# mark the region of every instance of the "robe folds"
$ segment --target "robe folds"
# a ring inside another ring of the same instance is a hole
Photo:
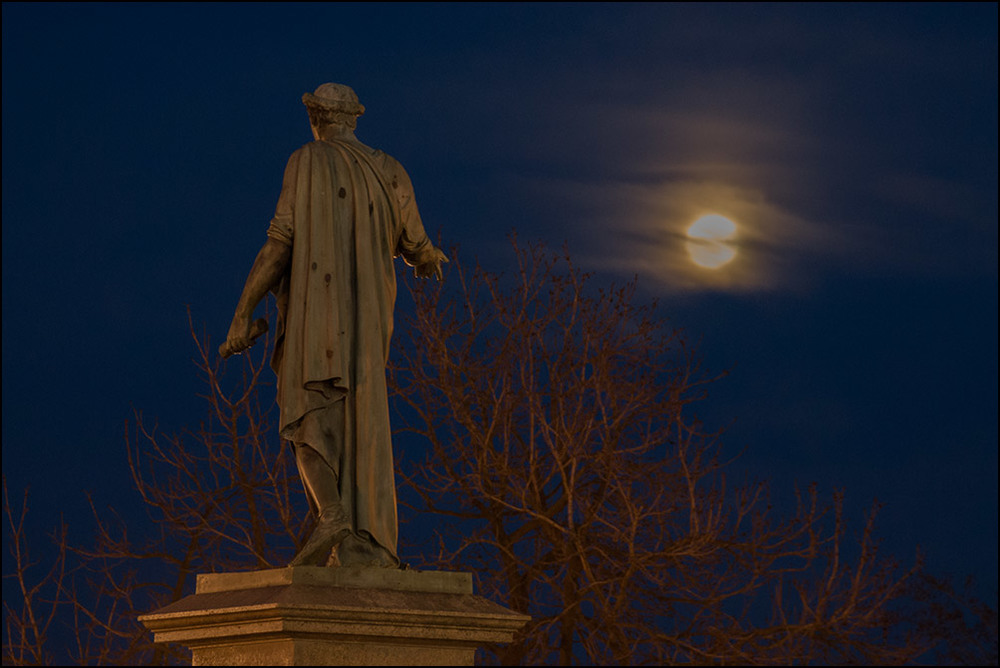
[[[289,269],[274,290],[280,316],[272,364],[278,378],[279,429],[283,438],[309,443],[337,473],[342,504],[358,533],[367,533],[395,556],[398,525],[385,370],[392,333],[396,283],[392,258],[401,255],[411,266],[434,260],[434,249],[423,228],[408,175],[395,159],[358,141],[321,141],[307,143],[289,158],[276,211],[267,235],[292,247]],[[342,430],[339,440],[321,437],[332,429]],[[343,410],[343,419],[334,419],[332,410]]]

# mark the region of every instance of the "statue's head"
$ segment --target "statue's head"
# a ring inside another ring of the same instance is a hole
[[[346,85],[333,83],[323,83],[312,94],[306,93],[302,96],[302,100],[306,107],[309,115],[311,125],[316,129],[328,125],[345,125],[352,129],[356,127],[356,118],[364,113],[365,109],[360,103],[356,94],[353,89]]]

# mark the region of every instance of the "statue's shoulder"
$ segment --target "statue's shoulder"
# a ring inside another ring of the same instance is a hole
[[[291,154],[288,161],[290,165],[297,164],[304,158],[306,158],[314,152],[323,150],[322,146],[323,142],[313,141],[302,145]]]
[[[339,145],[347,147],[362,154],[371,161],[381,165],[388,165],[399,166],[399,162],[389,155],[380,149],[374,148],[355,139],[351,141],[342,141],[314,140],[303,145],[296,153],[307,153],[315,151],[324,152],[336,150],[335,146]]]
[[[368,158],[387,179],[394,183],[401,181],[409,184],[409,177],[401,163],[389,154],[379,149],[373,148],[360,143],[366,153]]]
[[[314,140],[303,145],[294,153],[299,154],[308,154],[314,152],[322,152],[332,150],[332,147],[326,142],[318,140]]]
[[[355,139],[351,141],[341,141],[317,140],[309,142],[300,147],[292,156],[290,161],[306,164],[310,163],[310,156],[337,153],[346,148],[356,156],[361,157],[379,173],[390,182],[396,183],[400,182],[409,183],[409,178],[401,163],[385,152],[367,145]]]
[[[381,166],[393,165],[398,163],[394,158],[383,151],[383,150],[372,147],[359,141],[355,141],[350,144],[364,154],[371,161]]]

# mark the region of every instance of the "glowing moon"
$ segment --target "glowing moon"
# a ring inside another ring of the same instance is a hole
[[[699,266],[715,270],[733,260],[736,255],[736,249],[725,242],[736,235],[736,224],[729,219],[717,214],[710,214],[700,218],[688,228],[686,247],[693,262]]]

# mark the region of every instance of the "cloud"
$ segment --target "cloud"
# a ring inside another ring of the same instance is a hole
[[[548,201],[548,221],[568,220],[569,232],[593,269],[652,278],[666,291],[807,291],[819,281],[840,275],[934,275],[996,271],[996,192],[982,184],[933,175],[934,165],[917,159],[928,149],[907,131],[881,135],[886,118],[864,119],[865,101],[838,98],[833,83],[790,72],[721,68],[706,73],[678,67],[670,75],[635,72],[618,78],[614,95],[583,97],[560,96],[532,107],[539,120],[522,124],[519,148],[531,164],[516,176],[531,202]],[[698,216],[710,213],[725,215],[739,224],[738,258],[723,270],[710,271],[693,266],[684,250],[684,231]],[[836,117],[838,105],[852,110],[850,123]],[[917,127],[930,121],[907,119]]]
[[[769,200],[758,188],[732,185],[712,179],[677,178],[645,183],[551,181],[533,180],[522,182],[522,187],[533,190],[532,198],[549,197],[565,205],[561,214],[574,221],[573,247],[578,248],[581,262],[594,269],[624,275],[638,275],[655,281],[664,292],[685,292],[706,290],[736,292],[805,289],[809,284],[801,266],[809,258],[817,259],[843,243],[829,229],[798,217]],[[713,271],[693,264],[686,249],[686,229],[698,218],[712,212],[736,221],[738,228],[732,243],[738,251],[735,260]]]
[[[664,291],[721,291],[803,290],[810,282],[808,267],[846,251],[847,242],[835,228],[795,210],[792,205],[801,194],[815,188],[815,176],[800,166],[821,148],[801,118],[805,92],[791,82],[746,73],[716,72],[713,76],[676,73],[669,88],[641,102],[594,100],[550,105],[542,110],[543,122],[537,124],[528,149],[536,172],[512,177],[530,202],[548,202],[548,220],[572,220],[568,230],[582,259],[593,268],[621,274],[638,274],[656,281]],[[709,270],[693,265],[685,249],[686,229],[700,216],[712,213],[725,216],[738,223],[737,258],[722,269]]]
[[[429,143],[446,145],[456,166],[489,165],[490,189],[469,206],[483,211],[482,201],[505,200],[496,223],[558,242],[569,239],[574,255],[605,271],[652,276],[665,290],[798,291],[845,276],[938,275],[974,270],[996,274],[996,160],[995,45],[969,42],[914,13],[860,8],[846,12],[800,7],[765,13],[754,7],[716,9],[691,6],[630,5],[626,10],[562,13],[548,17],[562,29],[544,39],[519,38],[500,59],[506,66],[487,68],[481,60],[462,61],[439,85],[468,95],[436,108]],[[740,226],[740,260],[721,273],[694,269],[683,250],[683,231],[702,211],[731,216]]]

